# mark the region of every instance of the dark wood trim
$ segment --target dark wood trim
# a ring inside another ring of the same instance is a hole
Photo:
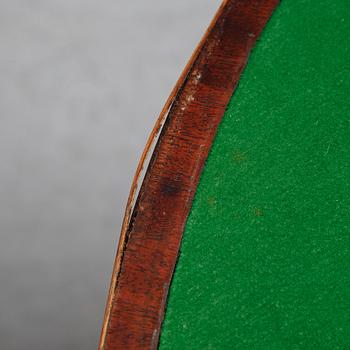
[[[168,292],[178,255],[183,232],[200,176],[218,127],[254,44],[278,3],[278,0],[226,0],[222,5],[208,30],[191,59],[161,114],[150,140],[154,139],[164,120],[164,125],[153,153],[134,208],[130,217],[131,200],[129,199],[116,259],[101,338],[100,349],[108,350],[121,349],[157,349]],[[150,148],[149,140],[138,169],[142,168],[146,153]],[[135,193],[135,179],[131,193],[132,198]]]

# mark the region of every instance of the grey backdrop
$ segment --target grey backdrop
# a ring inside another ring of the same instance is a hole
[[[161,108],[173,85],[220,3],[220,0],[136,0],[130,1],[100,0],[0,0],[0,264],[0,349],[85,349],[96,349],[116,246],[125,203],[134,170],[147,137]]]

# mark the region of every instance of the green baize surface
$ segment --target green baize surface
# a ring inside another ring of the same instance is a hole
[[[350,115],[349,111],[350,65],[349,43],[350,35],[350,0],[283,0],[269,22],[252,54],[226,112],[205,167],[185,229],[180,255],[171,287],[160,342],[161,349],[350,349]]]

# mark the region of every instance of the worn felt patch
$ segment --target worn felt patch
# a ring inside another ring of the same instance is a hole
[[[350,349],[350,99],[350,54],[349,50],[350,26],[350,2],[346,0],[283,0],[264,31],[251,57],[237,89],[229,104],[205,167],[185,229],[179,260],[172,283],[160,341],[160,349]]]

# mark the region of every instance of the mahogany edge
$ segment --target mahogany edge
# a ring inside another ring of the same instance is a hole
[[[117,285],[117,279],[119,272],[125,244],[126,235],[130,221],[137,191],[139,187],[139,183],[145,164],[153,145],[154,145],[167,117],[172,104],[178,95],[189,73],[191,67],[198,56],[211,31],[218,19],[221,15],[226,5],[231,0],[223,0],[223,1],[209,25],[205,33],[195,49],[172,90],[161,111],[149,136],[140,158],[134,175],[125,210],[119,239],[115,261],[113,266],[111,280],[104,315],[98,350],[103,350],[112,304],[114,291]]]
[[[154,144],[157,140],[157,137],[166,121],[170,111],[174,102],[179,96],[181,91],[186,84],[187,79],[194,63],[200,54],[205,44],[208,44],[208,38],[218,20],[222,15],[227,5],[241,1],[237,0],[224,0],[207,30],[190,59],[173,89],[162,110],[148,139],[140,159],[132,184],[126,207],[118,246],[117,255],[115,260],[105,312],[103,324],[99,346],[99,350],[103,350],[104,348],[108,328],[111,315],[112,304],[118,284],[118,278],[120,271],[127,238],[127,234],[132,216],[135,203],[135,199],[140,179],[148,156]],[[278,4],[278,0],[266,0],[266,3],[274,4],[271,9],[271,15],[274,8]],[[148,168],[146,175],[153,169]],[[250,49],[248,50],[246,59],[248,58]],[[240,75],[242,71],[238,71],[236,75]],[[255,0],[248,0],[252,4]],[[160,135],[158,141],[164,136]],[[255,1],[258,5],[260,1]],[[181,103],[180,99],[177,103]],[[263,0],[260,3],[265,1]]]

